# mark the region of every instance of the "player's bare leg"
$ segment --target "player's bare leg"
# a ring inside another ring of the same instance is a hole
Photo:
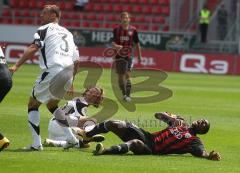
[[[33,144],[27,147],[23,148],[24,150],[29,151],[38,151],[42,150],[42,146],[40,132],[40,115],[39,110],[38,110],[41,104],[41,103],[34,98],[32,97],[29,98],[28,107],[28,121],[29,125],[33,138],[34,141]]]
[[[146,155],[151,154],[151,150],[140,140],[136,139],[129,141],[123,144],[118,145],[114,146],[112,146],[109,148],[107,148],[105,149],[102,144],[98,144],[94,153],[95,155],[99,155],[116,154],[124,154],[130,151],[137,155]]]
[[[63,128],[64,131],[67,136],[67,142],[65,146],[63,147],[66,149],[71,148],[69,147],[74,147],[78,142],[77,138],[76,138],[72,132],[72,131],[67,120],[67,118],[64,111],[60,108],[58,108],[58,104],[60,100],[55,100],[51,99],[47,104],[47,106],[48,110],[52,113],[58,122]]]

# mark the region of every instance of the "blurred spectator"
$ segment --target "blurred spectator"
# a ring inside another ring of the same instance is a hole
[[[84,8],[85,4],[89,2],[88,0],[76,0],[74,8],[76,10],[80,10],[80,11],[84,10]]]
[[[227,33],[228,25],[228,13],[226,9],[224,4],[223,3],[217,13],[217,31],[218,37],[220,40],[224,40],[225,37]]]
[[[210,20],[210,12],[205,4],[203,8],[200,12],[200,18],[199,22],[200,24],[201,40],[202,43],[205,43],[207,39],[207,35],[208,27]]]
[[[230,14],[232,19],[234,20],[236,17],[237,10],[237,6],[238,0],[231,0],[230,9],[231,7],[231,14]]]

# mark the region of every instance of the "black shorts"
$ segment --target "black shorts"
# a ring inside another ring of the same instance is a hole
[[[10,71],[9,72],[8,68],[6,64],[0,64],[0,103],[6,95],[8,93],[12,86],[12,79]]]
[[[152,150],[154,145],[153,141],[153,137],[152,134],[144,130],[129,122],[126,122],[127,127],[127,131],[126,133],[121,139],[125,142],[132,140],[137,139],[141,141],[148,147],[151,152]]]
[[[131,57],[123,57],[117,56],[116,55],[115,60],[116,73],[121,74],[125,74],[127,71],[131,71],[133,66],[133,58]]]

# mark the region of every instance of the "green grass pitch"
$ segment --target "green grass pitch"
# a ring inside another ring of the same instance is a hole
[[[14,76],[14,84],[12,89],[5,99],[0,105],[0,131],[12,141],[9,148],[0,153],[0,173],[6,173],[47,172],[52,173],[56,172],[81,173],[89,172],[94,173],[121,172],[130,173],[135,172],[140,173],[147,172],[151,173],[156,172],[163,173],[167,172],[172,173],[200,173],[204,172],[215,173],[235,173],[240,172],[239,164],[240,162],[240,100],[240,86],[239,77],[235,76],[222,76],[176,73],[168,73],[168,77],[161,85],[173,90],[173,96],[166,100],[158,103],[146,104],[138,104],[136,112],[129,112],[118,103],[119,110],[112,119],[127,119],[136,122],[141,126],[150,131],[154,131],[165,127],[162,123],[160,127],[153,126],[149,126],[145,123],[154,119],[153,114],[158,111],[168,111],[182,115],[190,121],[194,119],[203,117],[209,119],[211,123],[211,128],[208,134],[200,137],[203,141],[207,150],[215,150],[221,153],[222,159],[220,162],[216,162],[203,159],[195,158],[190,155],[152,156],[134,156],[131,154],[120,156],[92,156],[92,150],[96,147],[93,143],[89,149],[72,149],[65,151],[61,148],[44,148],[44,152],[19,152],[17,149],[25,146],[31,144],[31,136],[27,122],[27,104],[31,89],[38,74],[39,70],[38,66],[30,65],[24,65]],[[117,100],[112,91],[110,79],[110,70],[105,69],[98,83],[105,89],[106,97]],[[44,105],[40,108],[41,118],[41,135],[43,141],[47,136],[47,130],[48,122],[51,116]],[[121,143],[119,139],[110,133],[106,135],[105,146]],[[84,78],[87,76],[85,72],[77,76],[75,84],[75,90],[82,90]],[[89,115],[93,114],[96,110],[90,108]],[[132,81],[137,82],[138,78]]]

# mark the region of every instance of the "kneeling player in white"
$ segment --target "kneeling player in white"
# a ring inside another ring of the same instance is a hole
[[[93,141],[94,142],[98,142],[104,140],[104,136],[95,136],[88,141],[83,141],[81,137],[76,134],[79,129],[83,129],[87,131],[92,129],[95,126],[96,122],[97,124],[96,119],[88,117],[87,116],[86,114],[88,106],[91,105],[98,107],[101,103],[103,99],[103,90],[99,88],[95,87],[93,87],[88,89],[83,93],[83,97],[76,98],[72,100],[67,102],[62,108],[63,112],[64,111],[67,116],[67,120],[69,124],[69,125],[72,129],[74,135],[79,139],[79,143],[74,146],[79,147],[88,147],[89,145],[88,143]],[[52,118],[49,123],[48,130],[48,137],[45,141],[44,145],[46,146],[50,146],[61,147],[67,144],[67,137],[62,127],[55,118]]]

